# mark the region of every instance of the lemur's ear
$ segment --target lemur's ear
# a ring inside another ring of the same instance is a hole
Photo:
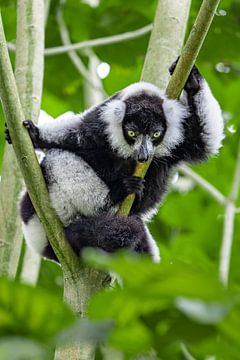
[[[121,123],[125,115],[126,109],[126,105],[123,101],[119,100],[115,99],[117,100],[112,100],[105,104],[103,109],[102,110],[102,117],[104,121],[109,122],[116,122]]]

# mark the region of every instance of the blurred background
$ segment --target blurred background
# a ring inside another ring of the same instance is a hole
[[[240,2],[236,0],[222,0],[197,61],[197,65],[209,84],[214,94],[221,105],[226,123],[226,136],[223,147],[217,157],[210,159],[207,163],[193,167],[194,174],[183,169],[176,172],[171,184],[169,193],[164,200],[158,213],[150,225],[150,230],[160,247],[163,264],[182,263],[195,266],[218,277],[220,262],[220,252],[225,228],[224,219],[227,207],[213,195],[211,186],[217,189],[222,197],[228,198],[231,192],[236,167],[239,142],[240,110]],[[66,0],[59,11],[59,0],[48,0],[46,8],[46,49],[43,96],[41,108],[55,117],[67,111],[81,112],[95,102],[100,101],[129,84],[139,80],[147,48],[152,23],[158,1],[140,0]],[[42,261],[38,281],[38,287],[61,297],[62,293],[62,280],[61,269],[56,265],[48,261]],[[133,31],[132,39],[98,46],[86,47],[74,52],[61,54],[50,54],[47,49],[67,44],[106,37]],[[232,248],[229,280],[231,288],[238,293],[240,284],[239,260],[240,254],[240,210],[234,214],[233,243]],[[16,37],[16,3],[11,0],[0,0],[1,11],[12,62],[14,65],[14,45]],[[0,133],[0,174],[4,150],[4,120],[1,112]],[[197,14],[201,1],[193,0],[190,13],[187,34]],[[231,357],[227,352],[221,359],[240,359],[236,354]],[[176,355],[166,355],[165,359],[181,359]],[[234,206],[240,208],[239,197]],[[134,36],[136,30],[139,37]]]

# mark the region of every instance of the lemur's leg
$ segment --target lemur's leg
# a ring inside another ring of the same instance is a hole
[[[184,140],[181,145],[177,147],[172,151],[172,155],[178,160],[195,161],[200,161],[206,159],[209,155],[216,154],[221,146],[221,143],[224,137],[223,128],[224,130],[224,123],[220,107],[217,101],[214,97],[207,83],[195,66],[194,66],[185,85],[180,101],[189,107],[190,116],[183,121],[184,133]],[[170,69],[171,74],[172,73],[176,65],[175,63]]]

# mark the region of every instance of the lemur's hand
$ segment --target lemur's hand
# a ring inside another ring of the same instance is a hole
[[[5,124],[5,130],[4,132],[5,136],[5,140],[9,143],[7,144],[12,144],[11,137],[9,131],[9,130],[6,123]]]
[[[145,180],[139,177],[135,176],[130,176],[123,179],[123,186],[125,187],[126,195],[135,194],[140,200],[143,194]]]
[[[191,71],[184,87],[184,90],[192,95],[194,95],[198,92],[200,88],[200,84],[202,77],[199,71],[195,65],[194,65]],[[172,75],[175,69],[179,59],[179,56],[178,59],[171,65],[169,69],[169,73]]]
[[[111,184],[111,191],[110,195],[112,200],[114,204],[116,204],[123,201],[126,197],[127,196],[131,194],[135,194],[139,200],[142,196],[143,195],[144,185],[145,180],[139,177],[133,176],[128,176],[123,178],[122,178],[115,181]]]
[[[24,122],[23,120],[23,125],[28,131],[31,138],[33,144],[35,148],[37,148],[39,143],[39,130],[37,126],[30,120],[25,120]]]

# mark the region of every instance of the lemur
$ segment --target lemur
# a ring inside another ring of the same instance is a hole
[[[169,99],[164,91],[149,83],[141,81],[128,86],[98,105],[93,107],[81,114],[67,113],[38,127],[28,120],[23,123],[28,130],[35,148],[44,151],[45,156],[41,163],[41,168],[48,187],[52,206],[62,222],[69,242],[78,255],[85,246],[98,247],[109,252],[125,247],[141,253],[149,253],[156,262],[160,260],[159,250],[145,223],[155,214],[166,191],[172,173],[178,164],[182,162],[196,163],[205,160],[211,155],[217,153],[224,137],[223,130],[224,124],[220,107],[205,80],[194,65],[179,100]],[[23,232],[28,245],[42,255],[53,260],[57,260],[34,209],[27,191],[21,201],[21,216],[23,224]],[[129,194],[136,194],[129,218],[115,216],[121,202]],[[133,175],[137,162],[144,162],[150,159],[153,159],[144,180]],[[170,70],[174,70],[175,63]]]

